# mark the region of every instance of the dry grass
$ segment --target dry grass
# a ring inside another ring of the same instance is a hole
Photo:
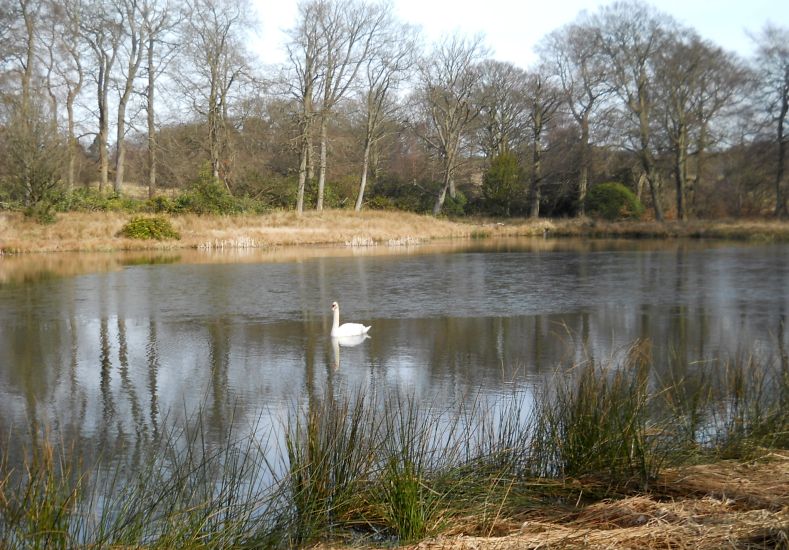
[[[264,215],[218,216],[185,215],[172,217],[173,226],[183,236],[180,241],[142,241],[117,237],[118,230],[134,215],[122,213],[75,213],[59,214],[54,225],[41,225],[16,213],[0,213],[0,253],[71,251],[158,250],[191,248],[218,249],[327,244],[363,243],[367,245],[390,246],[441,239],[458,239],[515,236],[638,237],[672,238],[693,237],[769,240],[789,240],[789,223],[774,221],[735,221],[675,223],[635,222],[605,223],[592,220],[532,220],[515,219],[504,222],[481,219],[449,220],[403,212],[331,210],[322,213],[306,212],[300,217],[291,211],[279,211]]]
[[[627,549],[688,548],[708,549],[733,548],[789,548],[789,454],[772,454],[764,459],[750,463],[724,462],[669,470],[661,477],[660,488],[656,493],[617,500],[599,502],[571,511],[525,510],[522,517],[498,521],[496,532],[509,527],[510,533],[492,537],[461,534],[438,537],[410,547],[416,549],[454,549],[503,550],[549,548]]]
[[[789,222],[774,220],[696,220],[683,223],[675,221],[660,222],[650,221],[604,222],[588,219],[579,220],[568,220],[557,224],[549,230],[557,235],[566,236],[615,237],[642,238],[703,238],[765,240],[789,240]]]
[[[516,231],[492,224],[454,222],[429,216],[398,212],[355,212],[343,210],[336,210],[322,213],[308,212],[301,216],[284,211],[258,216],[208,216],[186,215],[172,217],[173,225],[182,236],[180,241],[153,242],[119,238],[115,235],[133,215],[120,213],[76,213],[60,214],[53,225],[41,225],[16,213],[0,213],[0,250],[9,253],[26,252],[126,250],[188,248],[237,248],[315,244],[341,244],[360,240],[384,245],[390,241],[397,243],[439,239],[512,234],[543,234],[545,223],[519,224]]]

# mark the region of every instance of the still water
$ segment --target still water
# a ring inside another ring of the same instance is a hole
[[[0,430],[19,444],[30,431],[52,430],[94,447],[131,445],[158,431],[165,419],[175,421],[203,409],[209,428],[218,437],[231,428],[243,432],[260,423],[278,426],[287,410],[317,394],[349,392],[360,386],[373,391],[401,390],[434,407],[448,406],[471,395],[495,395],[534,386],[556,368],[588,359],[605,361],[638,339],[650,339],[658,371],[716,356],[746,353],[771,357],[784,352],[789,330],[784,320],[789,309],[789,246],[698,242],[554,241],[541,239],[494,241],[408,249],[250,251],[209,255],[195,251],[159,256],[82,255],[0,258]],[[333,300],[340,302],[342,320],[372,324],[371,338],[350,347],[336,346],[329,337]]]

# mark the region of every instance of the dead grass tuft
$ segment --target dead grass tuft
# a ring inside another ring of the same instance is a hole
[[[789,548],[789,454],[773,453],[758,461],[743,463],[729,461],[670,470],[661,476],[659,493],[598,502],[572,511],[558,509],[546,516],[545,510],[524,511],[524,520],[516,530],[513,519],[500,519],[495,526],[494,535],[509,526],[511,532],[497,536],[469,535],[477,530],[469,517],[459,521],[467,530],[460,534],[454,531],[409,547],[414,549],[505,550],[549,548],[620,549],[712,549],[729,548],[756,549]]]

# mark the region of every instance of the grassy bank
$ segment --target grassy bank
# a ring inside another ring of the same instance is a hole
[[[120,212],[75,212],[58,214],[55,223],[43,225],[18,213],[0,213],[0,253],[14,253],[68,251],[153,250],[184,248],[236,248],[326,244],[350,244],[355,246],[373,244],[410,244],[439,239],[460,239],[508,236],[620,237],[635,238],[717,238],[767,241],[776,240],[789,240],[789,223],[773,221],[696,221],[687,223],[625,222],[612,223],[589,220],[493,220],[467,219],[451,220],[403,212],[331,210],[321,213],[307,212],[301,217],[290,211],[280,211],[266,214],[225,216],[185,214],[168,216],[181,240],[142,240],[119,237],[118,232],[134,215]]]
[[[670,381],[656,374],[647,344],[638,343],[616,364],[585,363],[557,371],[555,381],[532,398],[518,394],[493,401],[469,398],[434,411],[406,396],[354,394],[316,399],[284,418],[281,448],[266,433],[244,438],[229,432],[221,442],[208,442],[199,417],[181,427],[172,426],[131,462],[98,469],[85,465],[48,439],[38,439],[23,468],[0,467],[0,537],[6,548],[133,547],[265,548],[363,546],[422,543],[419,548],[625,547],[652,548],[776,548],[789,543],[789,380],[786,363],[747,359],[690,365]]]
[[[398,212],[371,212],[355,213],[351,211],[339,210],[320,213],[309,212],[299,217],[293,212],[276,212],[262,215],[202,216],[191,214],[171,216],[172,226],[182,235],[180,240],[158,241],[127,239],[116,236],[132,215],[110,212],[61,214],[54,224],[42,225],[15,213],[0,214],[0,249],[8,253],[19,252],[76,250],[87,251],[185,248],[236,248],[293,245],[334,244],[407,243],[438,239],[471,237],[485,228],[484,224],[459,223],[427,216]],[[536,226],[528,230],[543,233],[542,226]],[[492,234],[496,226],[490,225],[485,235]]]

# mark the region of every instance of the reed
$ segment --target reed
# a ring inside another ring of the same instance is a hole
[[[579,366],[570,378],[558,382],[552,395],[542,397],[538,405],[536,432],[532,451],[534,473],[545,477],[554,476],[574,478],[589,477],[603,481],[614,490],[635,483],[641,490],[647,490],[660,470],[662,459],[657,443],[660,435],[665,428],[655,423],[649,414],[650,403],[653,397],[648,388],[651,365],[648,346],[641,341],[631,347],[622,365],[597,365],[592,362]]]
[[[364,395],[358,393],[356,398],[337,401],[332,396],[314,404],[291,420],[285,435],[288,474],[280,486],[291,511],[287,520],[287,541],[301,543],[323,533],[332,533],[339,525],[354,525],[365,503],[359,498],[366,480],[370,478],[375,465],[376,440],[379,436],[379,424]]]
[[[601,364],[590,361],[558,370],[550,391],[494,397],[470,396],[437,409],[406,395],[357,392],[339,396],[312,397],[285,417],[281,442],[258,426],[242,437],[230,430],[220,439],[209,432],[201,414],[148,437],[145,453],[113,463],[107,456],[87,465],[49,437],[37,442],[20,467],[13,468],[7,458],[0,460],[0,537],[4,548],[132,547],[283,548],[352,541],[374,544],[405,543],[438,534],[463,533],[490,536],[517,530],[526,518],[562,517],[564,522],[597,515],[596,508],[623,498],[637,509],[651,493],[676,499],[705,492],[703,471],[713,471],[723,458],[749,459],[787,448],[789,430],[787,362],[744,357],[682,366],[685,376],[666,376],[653,362],[648,342],[636,342],[618,359]],[[675,472],[677,467],[696,468],[692,483]],[[778,538],[786,535],[769,523],[762,531]],[[777,510],[786,505],[776,497],[764,505]]]
[[[82,495],[83,476],[78,473],[74,464],[61,449],[44,440],[36,443],[26,457],[19,473],[9,468],[6,456],[1,460],[0,487],[0,537],[4,545],[36,549],[63,548],[71,546],[71,527],[75,522],[77,505]]]

